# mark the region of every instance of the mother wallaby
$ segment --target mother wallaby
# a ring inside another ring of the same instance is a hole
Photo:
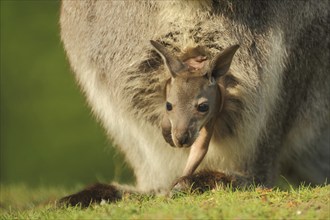
[[[170,135],[170,139],[164,140],[162,133],[163,121],[167,108],[171,108],[164,91],[169,79],[169,68],[148,41],[154,40],[183,61],[187,59],[190,66],[198,68],[206,60],[213,60],[225,49],[232,45],[241,45],[230,60],[231,67],[215,79],[217,84],[223,88],[224,101],[221,113],[215,123],[207,154],[199,166],[198,170],[209,170],[181,178],[179,182],[188,186],[194,182],[194,186],[211,188],[222,183],[230,183],[240,186],[253,183],[272,186],[280,174],[293,181],[323,184],[330,175],[330,127],[329,26],[329,5],[327,0],[281,1],[208,0],[204,1],[99,1],[93,0],[77,1],[63,0],[60,19],[62,40],[73,71],[92,109],[116,145],[124,154],[136,177],[136,191],[145,192],[169,190],[174,182],[183,172],[189,153],[189,148],[172,148],[167,142],[177,145],[188,144],[192,132],[184,132],[175,140],[171,126],[184,120],[167,122],[170,129],[164,136]],[[81,192],[67,197],[62,200],[73,204],[87,205],[92,201],[97,202],[103,199],[114,201],[121,198],[121,190],[134,190],[123,186],[97,184]]]

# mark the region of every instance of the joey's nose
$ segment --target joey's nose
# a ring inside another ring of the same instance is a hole
[[[189,133],[187,132],[181,135],[181,136],[177,138],[178,142],[180,145],[181,146],[187,145],[189,141]]]

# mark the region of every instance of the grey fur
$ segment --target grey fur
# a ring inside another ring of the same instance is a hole
[[[61,35],[71,66],[82,89],[93,111],[133,168],[137,179],[137,188],[143,191],[168,189],[175,178],[180,176],[188,156],[189,150],[171,148],[164,140],[161,133],[160,125],[164,109],[164,96],[162,89],[167,79],[167,74],[161,59],[148,43],[150,39],[158,40],[176,55],[183,54],[186,48],[200,46],[208,48],[212,57],[230,45],[239,44],[240,48],[233,59],[230,72],[222,79],[226,89],[226,100],[223,113],[215,130],[208,153],[200,167],[230,173],[238,173],[265,185],[273,185],[280,173],[287,174],[287,178],[297,181],[307,181],[313,184],[320,184],[330,177],[329,112],[330,93],[329,64],[329,5],[327,0],[285,1],[243,1],[239,0],[179,1],[97,1],[93,0],[77,1],[64,0],[62,4],[61,17]]]

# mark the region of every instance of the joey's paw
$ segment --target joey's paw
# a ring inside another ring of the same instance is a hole
[[[64,197],[59,200],[59,205],[62,206],[75,206],[79,205],[84,208],[88,207],[92,204],[98,204],[102,202],[102,201],[111,202],[115,202],[121,199],[121,195],[120,193],[114,186],[105,184],[98,183],[93,185],[92,185],[81,191],[77,193]]]
[[[233,183],[234,179],[230,176],[228,176],[223,173],[215,171],[202,171],[188,176],[185,176],[181,177],[175,181],[173,185],[170,193],[172,197],[177,195],[196,192],[194,193],[202,193],[206,191],[214,189],[218,187],[219,187]]]

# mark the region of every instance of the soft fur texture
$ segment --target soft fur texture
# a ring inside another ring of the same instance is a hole
[[[241,45],[232,62],[230,72],[221,79],[226,88],[226,100],[223,113],[217,125],[207,154],[199,168],[246,176],[250,179],[271,187],[280,173],[294,181],[305,181],[315,184],[322,184],[330,175],[329,157],[330,159],[329,134],[330,130],[329,97],[330,80],[329,75],[329,5],[327,0],[285,1],[220,0],[196,1],[101,1],[89,0],[79,1],[63,0],[60,23],[62,40],[74,73],[94,113],[118,148],[125,154],[127,161],[133,168],[137,182],[136,188],[141,191],[168,190],[176,178],[180,177],[188,157],[189,149],[172,148],[167,144],[162,136],[160,125],[165,106],[162,88],[168,76],[160,56],[154,51],[149,42],[151,39],[159,41],[179,57],[188,48],[199,46],[207,47],[212,57],[230,45]]]

